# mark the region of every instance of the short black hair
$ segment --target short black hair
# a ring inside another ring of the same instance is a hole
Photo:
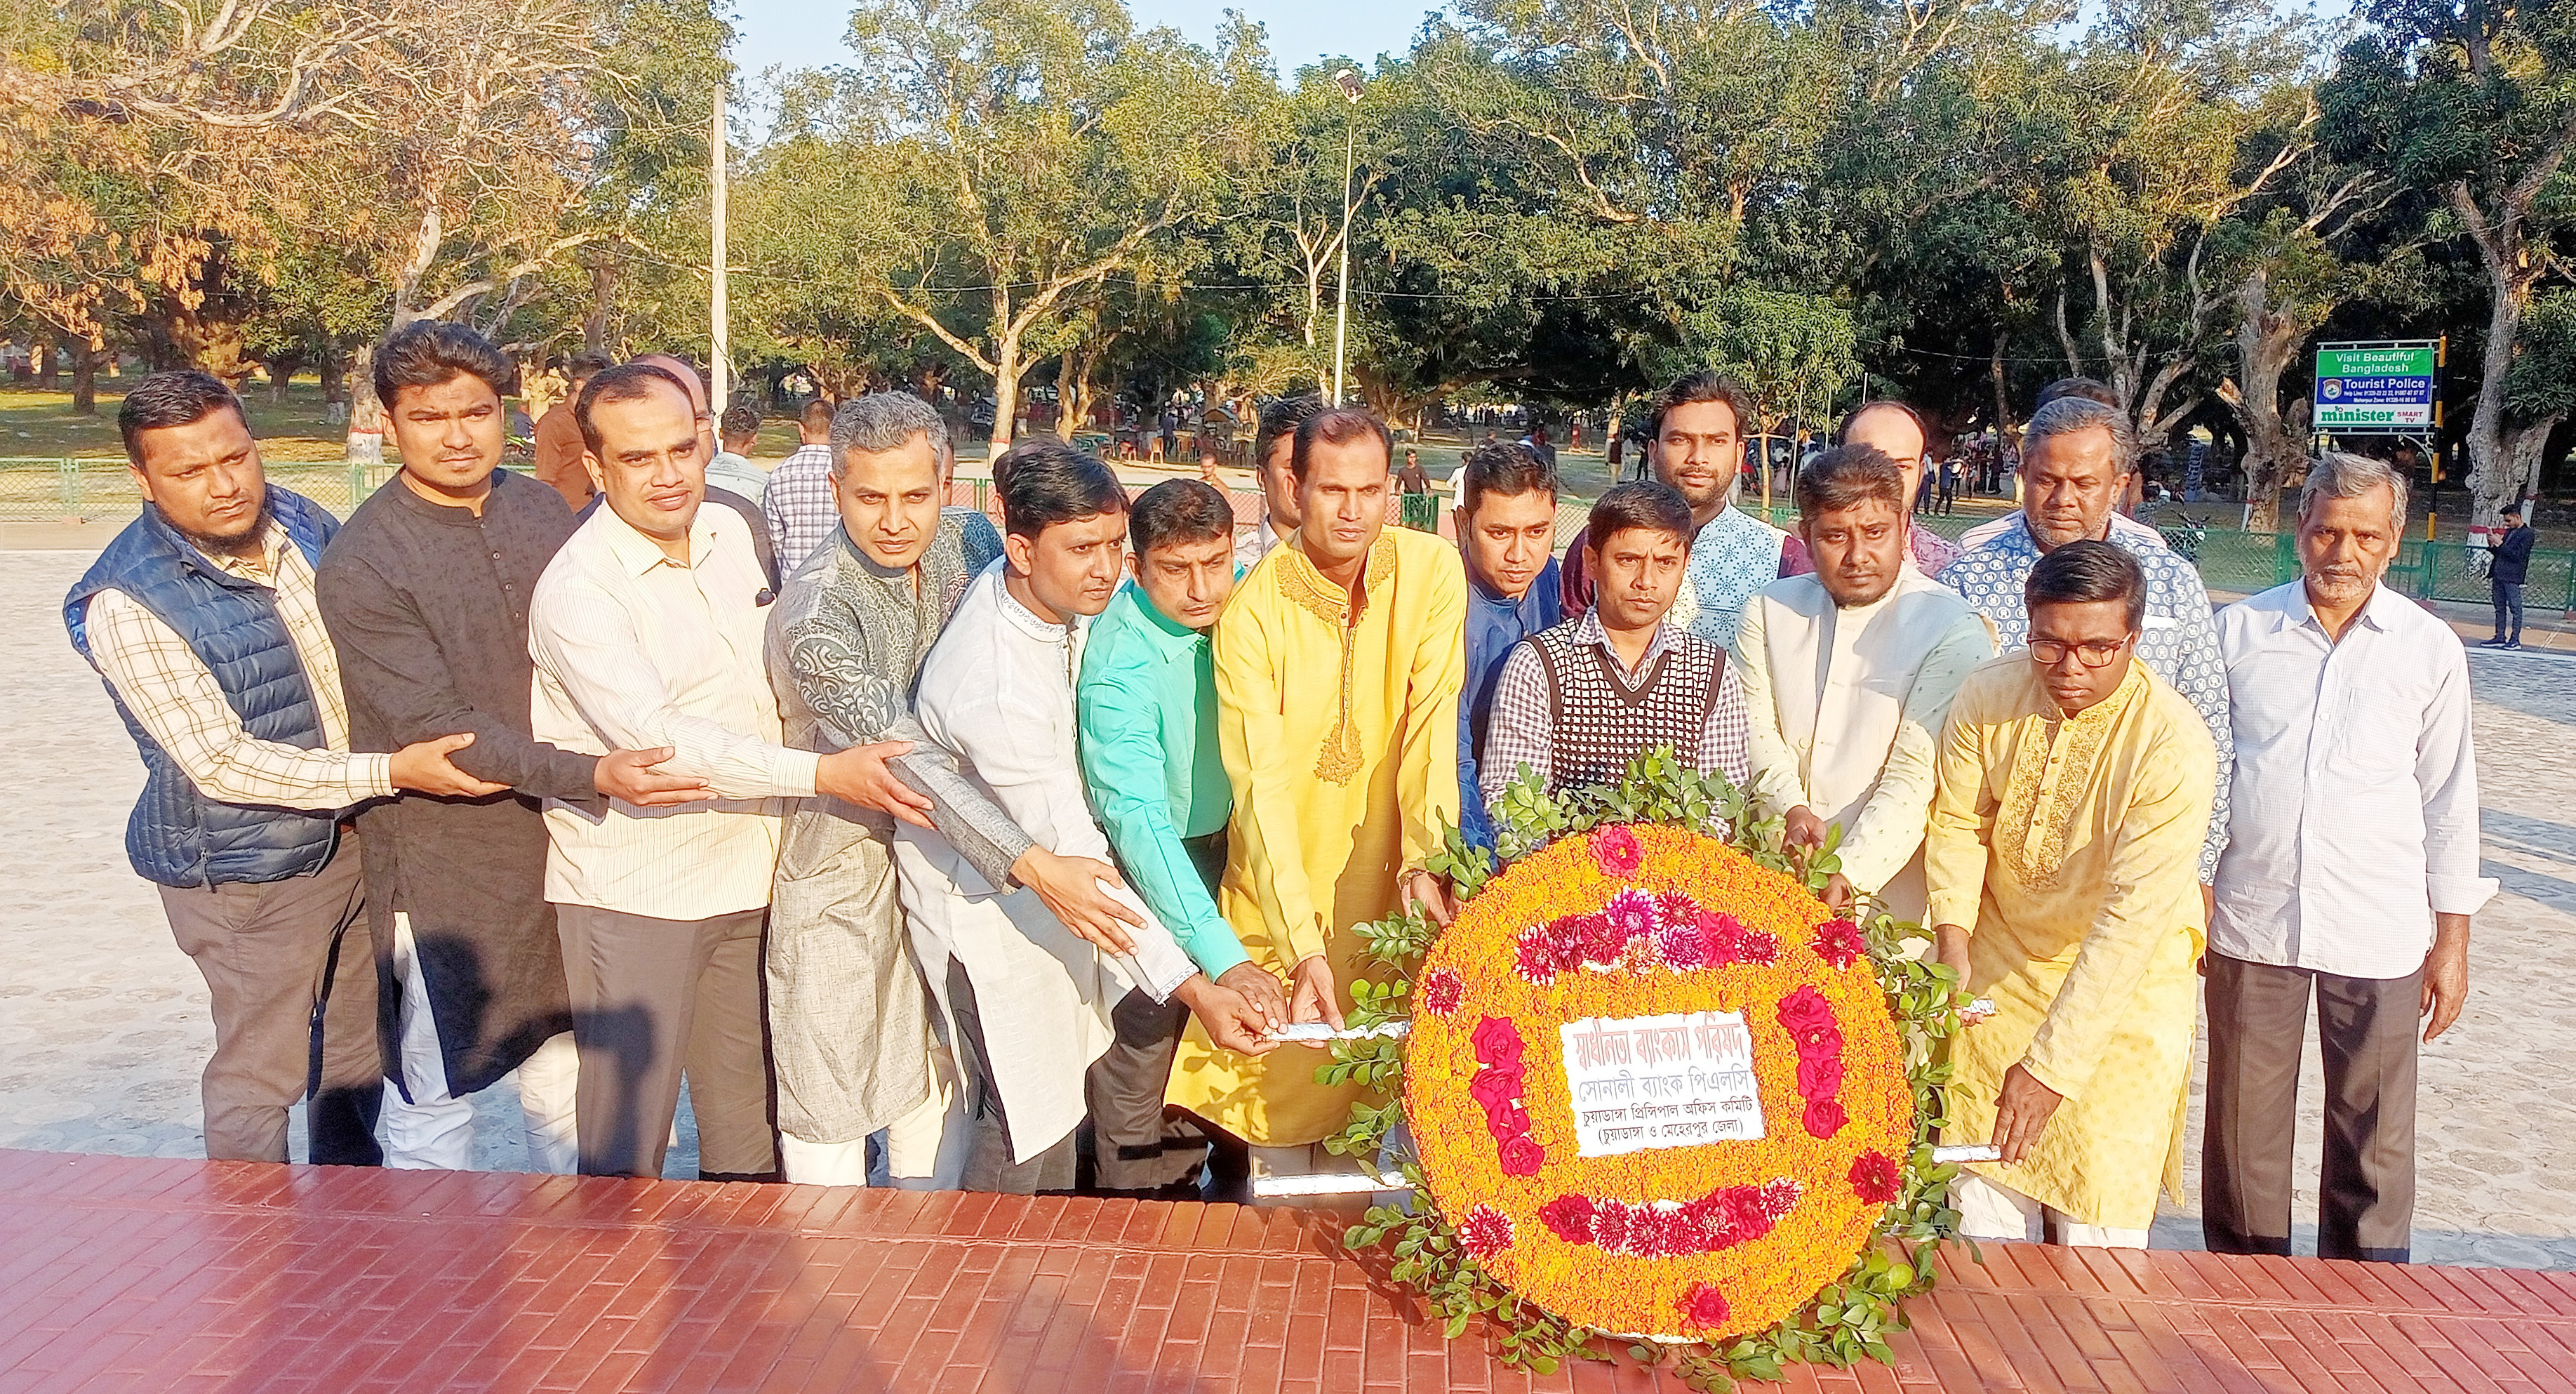
[[[687,389],[674,374],[655,364],[631,362],[612,366],[594,375],[575,401],[575,418],[586,448],[593,457],[603,457],[600,438],[594,423],[594,412],[597,405],[646,399],[656,388],[665,387],[680,393],[683,405],[689,405]]]
[[[747,401],[736,401],[728,404],[719,420],[720,435],[728,438],[757,433],[763,419],[756,406]]]
[[[1357,407],[1331,407],[1310,415],[1296,428],[1291,458],[1292,473],[1301,484],[1306,478],[1312,451],[1317,440],[1335,446],[1347,445],[1373,435],[1387,459],[1390,472],[1393,467],[1393,442],[1389,428],[1371,413]]]
[[[1738,434],[1742,434],[1751,423],[1748,395],[1741,385],[1711,369],[1681,376],[1654,398],[1650,412],[1649,438],[1659,440],[1664,419],[1671,410],[1681,405],[1710,402],[1724,402],[1733,413]]]
[[[1871,499],[1884,501],[1902,515],[1907,511],[1902,473],[1893,460],[1878,448],[1864,445],[1845,445],[1826,450],[1799,472],[1795,486],[1795,496],[1802,518],[1811,519],[1820,513],[1848,509]]]
[[[1259,413],[1250,464],[1256,471],[1262,467],[1273,444],[1280,438],[1294,436],[1307,420],[1325,410],[1326,405],[1319,395],[1308,394],[1277,399],[1262,407]]]
[[[1929,449],[1933,435],[1927,422],[1913,406],[1900,400],[1889,398],[1866,401],[1855,407],[1838,422],[1830,439],[1831,445],[1840,446],[1848,441],[1850,430],[1862,415],[1873,410],[1892,410],[1902,413],[1914,426]]]
[[[819,395],[804,406],[799,415],[799,423],[802,430],[813,432],[827,432],[832,424],[835,412],[834,404],[826,398]]]
[[[1005,533],[1035,540],[1050,526],[1128,509],[1128,498],[1113,469],[1098,459],[1056,439],[1037,439],[1012,448],[995,462],[993,473],[1003,508]]]
[[[1668,533],[1680,539],[1687,550],[1695,532],[1690,504],[1676,488],[1658,481],[1631,481],[1613,485],[1594,502],[1587,518],[1585,544],[1597,550],[1611,536],[1626,530],[1644,530]]]
[[[1200,479],[1173,479],[1151,486],[1133,501],[1130,518],[1130,539],[1139,558],[1154,547],[1232,539],[1235,519],[1232,506],[1224,492]]]
[[[1464,473],[1461,508],[1472,517],[1487,496],[1516,497],[1533,492],[1545,492],[1552,500],[1563,491],[1557,471],[1534,451],[1515,443],[1496,442],[1475,444],[1463,453],[1460,468]]]
[[[2125,600],[2126,625],[2131,632],[2140,631],[2145,612],[2146,584],[2142,568],[2127,550],[2106,541],[2084,539],[2058,547],[2040,558],[2025,583],[2025,605],[2033,611],[2043,604],[2087,603]]]
[[[126,395],[118,412],[118,425],[128,462],[138,470],[144,466],[139,440],[144,431],[195,424],[217,410],[229,408],[247,426],[247,416],[237,395],[221,378],[197,368],[152,373]]]
[[[498,397],[507,397],[517,390],[518,366],[485,338],[466,326],[438,320],[418,320],[392,332],[376,348],[372,362],[372,382],[379,402],[390,412],[403,387],[438,388],[460,376],[472,376],[483,382]]]
[[[2121,404],[2115,392],[2106,383],[2087,377],[2069,377],[2053,381],[2042,388],[2034,402],[2033,413],[2055,401],[2070,397],[2092,401],[2116,410],[2121,409]]]
[[[594,349],[584,349],[572,355],[567,368],[568,377],[584,378],[596,375],[615,365],[616,359],[605,351]]]

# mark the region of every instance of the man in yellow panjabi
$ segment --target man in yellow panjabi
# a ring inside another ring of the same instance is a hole
[[[1297,428],[1291,460],[1304,520],[1296,533],[1252,568],[1213,628],[1221,752],[1234,793],[1228,860],[1217,902],[1255,963],[1288,981],[1292,1019],[1341,1026],[1353,981],[1363,973],[1365,943],[1351,927],[1386,916],[1410,899],[1443,924],[1451,913],[1444,887],[1422,867],[1459,816],[1456,725],[1462,679],[1466,582],[1457,550],[1434,535],[1385,527],[1392,459],[1388,428],[1363,411],[1337,408],[1316,414]],[[1293,1044],[1259,1058],[1216,1049],[1194,1023],[1179,1050],[1168,1098],[1249,1144],[1256,1173],[1299,1174],[1338,1167],[1317,1144],[1342,1130],[1361,1088],[1317,1083],[1326,1052]]]
[[[2196,866],[2215,792],[2216,752],[2200,713],[2133,655],[2146,597],[2142,571],[2124,550],[2083,540],[2044,556],[2026,581],[2030,647],[1976,668],[1952,703],[1940,744],[1925,861],[1937,951],[1995,1011],[1952,1041],[1945,1144],[1997,1146],[2001,1162],[1973,1164],[1952,1190],[1965,1236],[2101,1247],[2146,1247],[2160,1182],[2179,1197],[2182,1124],[2195,1030],[2196,965],[2207,931]]]

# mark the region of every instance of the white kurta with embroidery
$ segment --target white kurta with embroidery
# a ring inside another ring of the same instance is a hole
[[[1859,890],[1880,895],[1897,918],[1919,922],[1926,908],[1921,850],[1933,794],[1933,755],[1936,736],[1965,675],[1994,654],[1991,629],[1958,595],[1907,565],[1888,594],[1866,605],[1838,608],[1814,573],[1783,579],[1763,589],[1744,610],[1737,646],[1747,705],[1753,791],[1771,817],[1802,805],[1843,832],[1839,850],[1843,873]]]
[[[1010,1131],[1014,1161],[1027,1161],[1072,1132],[1086,1114],[1085,1071],[1112,1043],[1111,1011],[1133,986],[1163,1000],[1197,969],[1132,891],[1114,892],[1144,919],[1133,959],[1113,959],[1065,927],[1030,889],[996,890],[938,833],[899,823],[896,852],[899,891],[913,947],[955,1042],[957,1029],[946,994],[946,959],[965,965]],[[1043,622],[1010,596],[1003,582],[1006,561],[996,560],[971,584],[921,669],[915,709],[921,726],[1036,844],[1062,855],[1110,861],[1108,842],[1092,817],[1077,764],[1074,687],[1083,623],[1064,626]]]

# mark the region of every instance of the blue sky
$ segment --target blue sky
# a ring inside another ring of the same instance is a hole
[[[1380,52],[1405,52],[1425,16],[1435,7],[1406,0],[1301,0],[1287,4],[1231,0],[1231,7],[1247,11],[1267,26],[1271,49],[1283,76],[1292,76],[1299,67],[1324,55],[1374,58]],[[848,61],[851,55],[841,42],[851,9],[850,0],[740,0],[735,21],[738,37],[732,56],[741,74],[754,78],[771,65],[811,66]],[[1127,0],[1139,25],[1168,25],[1203,43],[1213,40],[1229,0]]]

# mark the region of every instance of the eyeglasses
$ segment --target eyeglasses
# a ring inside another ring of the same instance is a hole
[[[2055,667],[2072,651],[2084,668],[2100,669],[2108,666],[2130,642],[2130,637],[2114,641],[2091,641],[2072,645],[2052,640],[2032,639],[2028,649],[2037,663],[2044,667]]]

